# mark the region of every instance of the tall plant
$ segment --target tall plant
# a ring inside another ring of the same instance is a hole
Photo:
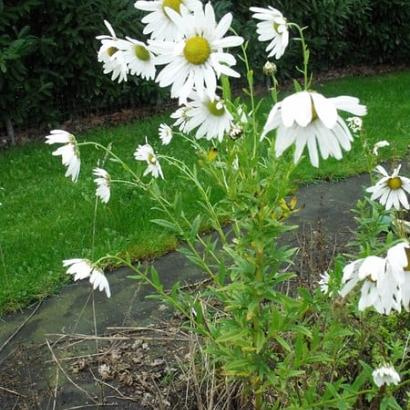
[[[374,370],[366,363],[368,342],[381,346],[376,334],[384,325],[377,316],[360,313],[371,306],[382,315],[410,308],[409,245],[402,230],[397,235],[403,239],[398,245],[391,234],[381,246],[379,239],[373,242],[374,246],[363,246],[381,234],[379,216],[374,211],[363,226],[375,228],[361,233],[356,240],[361,258],[349,264],[341,257],[334,263],[334,271],[322,277],[321,292],[292,287],[292,263],[296,251],[279,240],[294,228],[287,221],[298,205],[292,195],[294,187],[293,173],[306,150],[313,167],[330,157],[342,160],[345,150],[349,152],[367,111],[357,98],[344,96],[329,99],[315,91],[309,67],[310,55],[303,28],[287,19],[275,8],[251,8],[260,42],[268,42],[266,50],[269,57],[280,59],[292,40],[303,53],[298,68],[302,80],[294,82],[295,92],[281,101],[274,85],[271,91],[271,112],[263,125],[258,121],[261,102],[255,96],[255,76],[248,53],[249,44],[231,28],[232,14],[226,14],[217,22],[212,4],[203,5],[198,0],[137,1],[136,7],[150,13],[142,20],[150,37],[148,44],[139,39],[119,38],[107,21],[108,34],[100,37],[101,43],[98,58],[107,74],[119,82],[134,74],[147,78],[155,77],[160,87],[170,87],[171,96],[179,101],[180,107],[171,117],[175,120],[174,129],[164,123],[158,131],[165,154],[157,154],[148,141],[134,152],[135,160],[145,163],[145,170],[135,167],[117,156],[111,148],[92,141],[79,142],[67,131],[55,130],[46,138],[49,144],[63,144],[53,154],[61,156],[69,177],[76,181],[81,169],[80,150],[85,146],[93,146],[104,153],[110,167],[119,166],[129,178],[118,179],[102,168],[95,169],[97,196],[106,204],[116,184],[125,184],[142,191],[155,202],[163,217],[152,222],[178,234],[185,244],[180,251],[209,277],[209,286],[195,295],[182,290],[178,284],[167,291],[153,266],[147,270],[119,256],[109,255],[96,261],[74,259],[63,262],[75,280],[88,278],[93,286],[111,296],[109,282],[103,271],[105,264],[119,261],[135,272],[134,278],[153,287],[160,298],[171,305],[184,316],[191,331],[200,335],[216,366],[227,380],[242,383],[243,398],[256,408],[293,409],[352,408],[360,401],[369,407],[382,402],[386,408],[398,405],[393,393],[403,391],[409,380],[402,381],[397,371],[387,364]],[[410,182],[396,171],[390,176],[383,168],[377,168],[384,176],[369,192],[385,206],[387,214],[393,208],[409,207],[406,196],[410,189]],[[198,193],[198,215],[191,220],[184,214],[181,191],[170,197],[164,191],[167,167],[176,167],[186,185]],[[194,146],[199,162],[191,167],[166,152],[173,139],[184,139]],[[234,70],[236,60],[230,49],[242,47],[237,57],[245,65],[247,85],[244,98],[233,98],[229,82],[240,75]],[[383,346],[372,361],[395,361],[404,377],[408,372],[408,359],[397,361],[397,349],[406,351],[405,339],[395,346],[395,356],[390,359],[389,349]],[[360,283],[362,292],[358,307],[343,299]],[[378,157],[362,143],[371,169]],[[212,229],[218,239],[202,237],[200,230],[205,227]],[[265,70],[276,86],[274,64],[267,64]],[[213,194],[216,189],[223,192],[222,199],[214,203]],[[356,115],[346,122],[343,111]],[[359,220],[364,221],[366,207],[362,206]],[[293,160],[287,153],[294,146]],[[352,351],[357,357],[352,364]],[[387,258],[379,256],[387,250]]]

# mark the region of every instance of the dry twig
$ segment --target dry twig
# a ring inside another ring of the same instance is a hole
[[[97,401],[91,396],[89,392],[84,389],[72,380],[72,379],[67,373],[64,369],[55,355],[55,354],[48,340],[46,340],[47,347],[48,347],[56,364],[60,370],[69,381],[71,383],[80,391],[84,393],[94,404],[97,404]]]
[[[0,390],[1,390],[16,396],[25,398],[28,397],[24,395],[13,390],[3,387],[0,386]]]

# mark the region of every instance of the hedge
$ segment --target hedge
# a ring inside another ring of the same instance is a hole
[[[109,20],[115,28],[119,36],[128,35],[141,38],[141,14],[133,6],[133,0],[13,0],[8,1],[0,0],[0,121],[10,129],[11,125],[26,127],[57,123],[76,115],[145,104],[153,104],[158,100],[159,92],[155,84],[133,78],[126,84],[119,85],[111,82],[110,77],[103,75],[96,58],[98,46],[95,36],[106,32],[103,19]],[[213,3],[219,15],[231,10],[235,16],[235,28],[248,39],[256,40],[255,23],[251,18],[249,7],[272,5],[280,9],[291,20],[308,27],[307,36],[316,70],[324,70],[335,67],[360,64],[372,65],[381,63],[396,64],[410,61],[410,0],[279,0],[275,1],[251,0],[217,0]],[[282,76],[290,75],[295,64],[299,62],[299,49],[295,42],[278,65]],[[254,65],[260,68],[265,60],[264,45],[250,41],[251,53]]]

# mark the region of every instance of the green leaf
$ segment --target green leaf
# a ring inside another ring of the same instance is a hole
[[[180,232],[178,228],[173,223],[163,219],[154,219],[150,221],[155,224],[170,230],[178,233]]]
[[[278,343],[289,353],[292,352],[292,349],[288,342],[281,336],[277,335],[276,334],[275,338]]]
[[[303,88],[300,83],[296,80],[293,81],[294,87],[296,92],[300,92],[304,89]]]
[[[223,91],[223,97],[225,101],[232,101],[232,98],[231,89],[229,77],[222,75],[221,78],[222,85]]]
[[[198,235],[201,225],[202,219],[201,215],[197,215],[197,216],[192,223],[191,230],[191,237],[194,238]]]
[[[255,342],[256,352],[258,355],[262,350],[266,343],[266,337],[262,329],[256,332]]]
[[[245,329],[241,330],[236,329],[232,329],[221,336],[217,338],[216,342],[219,343],[225,343],[238,341],[243,339],[247,337],[248,333],[249,332]]]

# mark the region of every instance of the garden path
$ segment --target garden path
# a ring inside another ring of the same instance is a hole
[[[363,194],[363,187],[368,185],[368,176],[360,175],[335,183],[324,182],[305,186],[298,193],[298,204],[302,209],[292,217],[292,222],[299,224],[299,232],[315,229],[319,224],[327,240],[343,245],[348,239],[354,223],[350,210]],[[44,301],[34,316],[30,319],[7,347],[0,355],[0,364],[15,343],[43,343],[46,334],[64,332],[69,333],[94,334],[94,327],[92,303],[85,304],[90,295],[89,283],[82,282],[67,286],[58,294]],[[145,326],[161,315],[158,311],[158,302],[145,299],[152,291],[146,287],[141,287],[127,276],[131,274],[128,269],[122,268],[108,275],[113,297],[108,300],[103,293],[95,292],[95,307],[97,314],[99,333],[109,326]],[[157,259],[153,263],[162,276],[164,283],[168,286],[176,282],[191,282],[203,278],[198,270],[192,267],[185,257],[174,251]],[[0,347],[24,320],[31,311],[9,316],[3,319],[0,328]]]

